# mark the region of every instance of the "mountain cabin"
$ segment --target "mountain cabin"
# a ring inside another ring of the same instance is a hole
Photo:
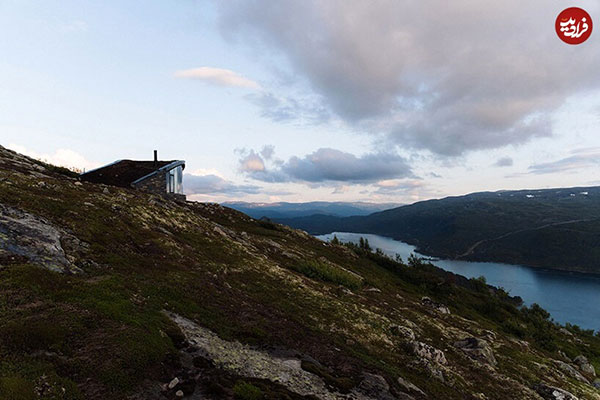
[[[80,175],[81,180],[89,182],[136,189],[147,192],[163,195],[182,200],[186,198],[183,192],[183,170],[185,167],[185,161],[181,160],[162,161],[158,160],[158,155],[155,149],[153,161],[119,160],[105,166],[85,172]]]

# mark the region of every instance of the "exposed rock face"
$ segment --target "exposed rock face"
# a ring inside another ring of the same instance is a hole
[[[411,343],[411,347],[415,355],[416,355],[422,359],[443,365],[447,364],[447,361],[443,351],[421,342],[416,341]]]
[[[398,377],[397,381],[400,386],[405,390],[410,393],[415,393],[425,397],[426,395],[422,390],[412,383],[401,377]]]
[[[543,398],[547,400],[578,400],[578,398],[569,392],[559,388],[547,385],[543,383],[534,386],[534,390]]]
[[[56,227],[46,220],[25,212],[0,204],[0,264],[9,264],[17,262],[31,262],[57,272],[82,272],[79,268],[74,265],[63,248],[63,243],[72,249],[85,250],[85,246],[79,240]]]
[[[554,360],[555,363],[562,372],[575,379],[581,382],[583,382],[588,384],[590,383],[588,379],[584,377],[581,373],[572,366],[571,365],[558,360]]]
[[[454,346],[460,349],[470,357],[481,362],[494,366],[497,365],[497,362],[492,349],[486,340],[473,337],[469,337],[454,343]]]
[[[196,324],[191,321],[176,314],[168,313],[167,315],[177,324],[184,334],[188,342],[205,358],[213,363],[216,367],[243,377],[263,379],[285,386],[288,390],[303,396],[312,396],[325,400],[338,400],[351,398],[357,400],[395,400],[396,398],[390,393],[388,384],[382,376],[365,373],[360,384],[352,390],[350,397],[329,389],[321,377],[302,369],[300,359],[293,357],[282,357],[236,342],[229,342],[221,339],[213,332]],[[409,399],[412,397],[408,396],[402,398]]]
[[[594,367],[588,360],[585,356],[581,355],[579,355],[573,360],[574,362],[579,368],[582,372],[588,375],[594,376],[595,377],[596,376],[596,372]]]
[[[434,302],[431,298],[427,297],[423,297],[421,300],[421,303],[426,306],[436,311],[441,314],[450,314],[450,311],[448,307],[440,303],[438,303]]]

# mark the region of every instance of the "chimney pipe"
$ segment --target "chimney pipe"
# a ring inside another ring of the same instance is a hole
[[[154,150],[154,167],[157,167],[158,165],[158,157],[157,153],[158,154],[157,150]]]

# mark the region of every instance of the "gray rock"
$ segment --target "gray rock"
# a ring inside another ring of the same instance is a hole
[[[178,397],[183,397],[184,395],[183,391],[181,390],[179,390],[174,394]]]
[[[567,336],[573,337],[573,334],[565,328],[563,327],[562,326],[559,330],[561,333]]]
[[[494,342],[496,339],[496,334],[494,331],[488,330],[483,330],[482,332],[482,336],[489,342]]]
[[[397,381],[400,386],[405,390],[408,392],[417,393],[422,396],[426,398],[426,394],[419,388],[417,386],[401,377],[398,377]]]
[[[415,355],[416,355],[422,359],[430,361],[439,364],[445,365],[447,362],[445,355],[442,351],[422,342],[415,341],[411,343],[411,347]]]
[[[417,338],[416,337],[413,330],[410,328],[400,325],[395,325],[391,326],[390,331],[395,335],[400,337],[405,340],[413,341]]]
[[[545,400],[578,400],[578,398],[569,392],[559,388],[544,384],[545,383],[541,383],[534,386],[534,390]]]
[[[444,371],[438,366],[440,365],[429,361],[424,361],[423,364],[426,370],[431,377],[441,382],[446,382],[446,377],[445,379]]]
[[[382,400],[396,400],[394,396],[390,393],[389,389],[389,385],[384,378],[378,375],[368,373],[364,373],[361,382],[354,391],[358,393],[362,394],[370,398]]]
[[[493,351],[490,345],[485,340],[473,337],[469,337],[462,340],[455,342],[454,346],[460,349],[470,357],[481,362],[494,366],[498,364],[497,363]]]
[[[176,387],[179,382],[179,380],[176,376],[168,385],[168,389],[172,389]]]
[[[438,303],[434,302],[431,298],[427,297],[422,297],[421,302],[424,305],[440,313],[441,314],[449,314],[451,313],[448,307],[440,303]]]
[[[581,355],[580,355],[576,357],[575,356],[574,362],[579,368],[583,373],[596,377],[596,372],[594,367],[588,360],[585,356]]]
[[[47,220],[17,209],[0,205],[0,263],[5,259],[15,258],[22,262],[27,261],[57,272],[82,272],[79,268],[75,266],[63,247],[63,243],[68,243],[70,250],[85,251],[84,247],[78,239],[52,224]]]
[[[106,187],[104,187],[103,192],[105,194],[110,194],[110,192],[108,188]]]
[[[558,350],[558,354],[562,357],[563,360],[569,363],[570,363],[574,362],[563,352],[564,351]],[[564,329],[563,327],[562,329]]]
[[[589,380],[582,375],[579,371],[569,364],[566,363],[558,360],[554,360],[554,362],[561,371],[567,375],[581,382],[585,383],[590,384]]]
[[[213,332],[181,316],[170,313],[166,313],[179,327],[192,348],[220,369],[248,378],[265,379],[283,386],[292,392],[304,396],[312,396],[324,400],[337,400],[348,399],[348,396],[331,390],[321,377],[302,369],[301,360],[294,356],[276,354],[236,342],[232,342],[221,339]],[[389,392],[389,386],[381,376],[369,374],[364,374],[362,382],[351,393],[352,399],[363,400],[395,399]],[[411,397],[403,397],[407,400]]]

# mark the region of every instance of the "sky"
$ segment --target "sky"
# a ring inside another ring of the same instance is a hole
[[[598,120],[600,113],[600,32],[581,45],[571,46],[560,41],[553,28],[556,17],[567,3],[555,0],[485,2],[470,0],[373,0],[312,0],[142,1],[0,0],[0,144],[31,156],[68,167],[88,170],[120,159],[151,159],[154,148],[162,159],[185,159],[184,187],[189,199],[220,202],[238,200],[257,202],[354,201],[406,203],[478,191],[599,185],[600,147]],[[600,7],[596,1],[582,0],[574,4],[587,10],[593,18],[600,15]]]

